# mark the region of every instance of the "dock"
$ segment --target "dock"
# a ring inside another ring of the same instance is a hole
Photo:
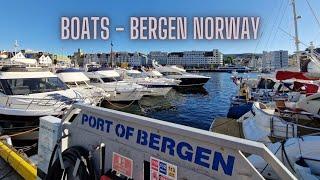
[[[4,159],[0,158],[0,179],[7,180],[22,180],[23,178],[8,164]]]
[[[210,127],[210,131],[217,133],[223,134],[240,138],[244,138],[244,136],[242,130],[242,123],[238,122],[234,119],[222,117],[217,117],[219,118],[215,118],[214,121],[213,125]]]
[[[16,180],[25,179],[36,179],[37,177],[37,169],[35,165],[26,157],[20,152],[18,151],[13,147],[5,142],[0,140],[0,179]]]

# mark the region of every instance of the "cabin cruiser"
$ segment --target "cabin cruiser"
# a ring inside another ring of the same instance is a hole
[[[85,75],[90,79],[90,84],[94,86],[102,88],[104,91],[110,94],[110,98],[109,99],[110,101],[119,102],[127,102],[139,100],[145,95],[150,95],[151,91],[144,87],[133,82],[129,82],[125,81],[122,80],[119,73],[112,69],[99,69],[95,71],[94,70],[86,72],[85,71]]]
[[[2,134],[18,132],[23,131],[32,127],[37,127],[39,123],[39,117],[48,115],[59,116],[63,115],[65,111],[75,102],[83,102],[83,97],[78,93],[70,88],[55,75],[46,69],[37,67],[27,67],[19,65],[12,65],[8,66],[4,66],[0,72],[0,121],[2,129]]]
[[[153,67],[167,78],[179,80],[182,82],[179,85],[179,87],[200,87],[204,85],[210,78],[210,77],[199,75],[188,73],[183,69],[176,66],[163,66],[159,64],[155,61],[152,61],[152,63]]]
[[[163,96],[167,94],[172,88],[178,85],[173,79],[161,78],[153,78],[149,77],[144,73],[141,72],[137,70],[127,70],[123,69],[121,70],[120,70],[122,75],[124,76],[124,80],[128,81],[129,82],[133,82],[143,86],[151,90],[150,96]]]
[[[58,69],[56,72],[58,77],[71,89],[81,94],[84,99],[82,100],[88,104],[95,105],[99,104],[105,99],[110,97],[110,94],[107,93],[101,88],[96,87],[88,84],[90,80],[85,74],[78,69],[68,68],[66,69]]]

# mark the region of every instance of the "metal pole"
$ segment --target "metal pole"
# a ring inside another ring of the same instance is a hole
[[[300,55],[299,42],[300,44],[298,33],[298,27],[297,20],[299,17],[297,16],[296,9],[295,0],[292,0],[292,5],[294,20],[295,36],[296,54],[295,52],[296,56],[297,65],[300,71],[301,71],[300,62]]]

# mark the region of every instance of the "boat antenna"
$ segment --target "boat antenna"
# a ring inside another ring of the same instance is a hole
[[[296,7],[296,5],[295,0],[291,0],[292,2],[292,6],[294,21],[295,36],[295,40],[296,52],[295,51],[297,65],[299,70],[301,71],[300,62],[300,53],[299,42],[300,44],[298,33],[298,25],[297,20],[302,17],[301,16],[297,16]]]

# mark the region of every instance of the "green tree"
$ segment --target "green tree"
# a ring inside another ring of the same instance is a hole
[[[224,60],[223,62],[225,66],[225,64],[233,64],[233,59],[235,59],[231,56],[227,56]]]

